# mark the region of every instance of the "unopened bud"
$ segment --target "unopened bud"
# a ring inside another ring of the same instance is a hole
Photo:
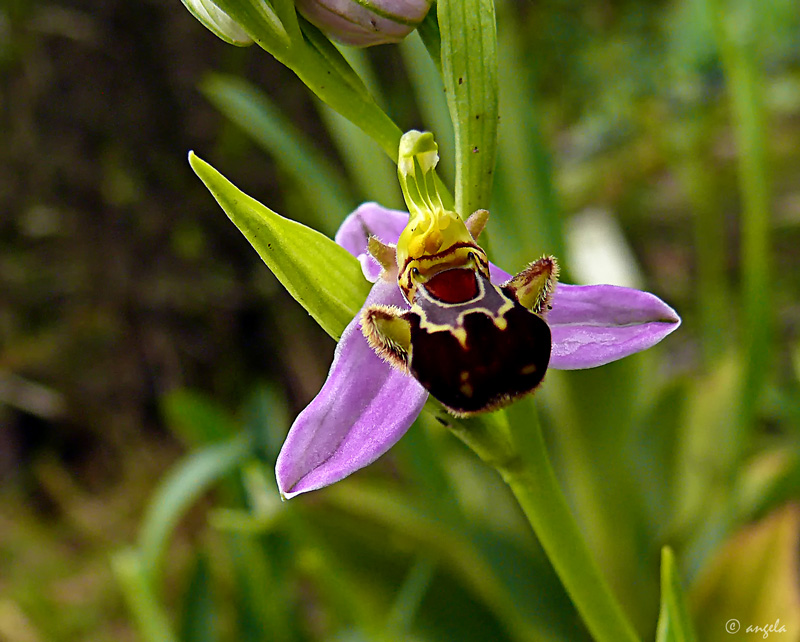
[[[428,13],[433,0],[296,0],[296,6],[302,15],[331,38],[343,43],[360,47],[399,42],[418,26]]]
[[[241,46],[246,46],[252,44],[253,40],[241,26],[211,0],[181,0],[193,16],[217,36],[230,44]]]

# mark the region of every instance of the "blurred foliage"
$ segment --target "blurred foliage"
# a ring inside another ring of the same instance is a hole
[[[439,426],[421,418],[389,456],[339,485],[287,503],[279,502],[271,468],[292,417],[317,392],[334,345],[282,289],[191,173],[185,153],[194,148],[274,210],[331,235],[349,210],[364,199],[400,206],[393,165],[361,132],[316,101],[290,72],[259,50],[229,48],[201,28],[178,1],[7,0],[0,8],[0,638],[12,642],[78,640],[584,640],[588,635],[503,483]],[[543,252],[563,254],[567,276],[580,280],[566,222],[590,208],[606,211],[629,245],[644,286],[675,306],[685,320],[682,329],[657,349],[593,371],[549,374],[538,400],[555,464],[586,538],[624,606],[645,639],[655,639],[658,613],[678,619],[659,628],[659,639],[678,639],[688,610],[703,641],[732,640],[724,627],[729,618],[764,627],[778,616],[788,629],[775,639],[800,640],[797,551],[800,484],[800,20],[794,0],[546,1],[523,3],[498,1],[500,134],[490,230],[492,254],[512,273]],[[441,81],[416,35],[400,46],[344,52],[384,108],[401,127],[436,130],[446,175],[454,154]]]

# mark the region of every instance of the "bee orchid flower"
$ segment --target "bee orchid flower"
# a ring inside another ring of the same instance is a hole
[[[276,475],[281,495],[287,499],[331,484],[372,463],[399,440],[419,415],[431,392],[455,415],[467,415],[498,407],[537,387],[547,368],[570,370],[601,366],[655,345],[679,326],[681,320],[673,309],[651,293],[609,285],[582,286],[555,284],[557,273],[554,258],[545,257],[514,277],[485,260],[485,254],[475,242],[488,214],[480,211],[464,224],[459,218],[443,218],[430,175],[413,182],[414,166],[401,164],[399,173],[411,214],[365,203],[345,219],[334,240],[359,260],[364,277],[374,284],[360,313],[353,318],[339,340],[327,380],[315,399],[296,417],[277,460]],[[425,175],[439,159],[417,154]],[[451,363],[457,363],[451,383],[447,381]],[[506,376],[508,361],[518,376]]]

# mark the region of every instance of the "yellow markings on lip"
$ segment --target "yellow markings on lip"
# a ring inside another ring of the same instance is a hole
[[[493,321],[495,325],[499,330],[504,331],[508,327],[508,323],[504,315],[506,311],[511,308],[505,308],[505,305],[503,310],[502,308],[497,316],[493,317]]]
[[[519,371],[521,375],[526,376],[532,374],[536,372],[538,368],[535,364],[529,364],[529,365],[522,367]]]
[[[472,397],[474,392],[473,386],[468,383],[464,383],[460,386],[459,390],[467,397]]]
[[[455,325],[445,324],[438,324],[430,321],[424,309],[418,306],[414,306],[414,311],[418,314],[420,321],[420,328],[430,333],[444,331],[451,333],[458,341],[463,349],[467,349],[467,332],[464,326],[464,318],[467,314],[482,313],[491,318],[495,326],[502,331],[508,327],[508,322],[504,315],[514,308],[514,301],[500,292],[505,302],[496,312],[484,307],[476,306],[467,307],[458,315]],[[457,307],[465,304],[445,304],[437,301],[436,305],[440,307]],[[485,293],[485,284],[479,280],[481,291],[477,298],[483,297]],[[491,285],[488,287],[496,287]]]

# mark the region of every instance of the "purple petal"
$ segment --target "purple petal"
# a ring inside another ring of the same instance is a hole
[[[408,221],[409,216],[407,212],[387,209],[375,203],[365,203],[360,206],[344,220],[335,237],[337,243],[359,259],[365,278],[374,283],[380,274],[382,268],[378,263],[367,251],[367,244],[370,236],[375,236],[384,243],[395,244]]]
[[[490,262],[489,270],[491,282],[495,284],[504,284],[509,281],[512,277],[506,272],[492,263]]]
[[[552,332],[553,344],[550,367],[557,369],[579,369],[595,367],[617,360],[653,346],[680,326],[680,319],[674,310],[654,295],[642,291],[610,285],[586,286],[559,285],[554,294],[547,320]]]
[[[375,461],[400,439],[419,414],[429,394],[417,381],[393,368],[376,355],[362,335],[359,314],[346,328],[338,344],[328,377],[321,391],[296,419],[281,450],[276,466],[277,482],[283,497],[287,498],[332,484]],[[380,279],[373,287],[365,304],[384,304],[408,307],[395,283]]]

